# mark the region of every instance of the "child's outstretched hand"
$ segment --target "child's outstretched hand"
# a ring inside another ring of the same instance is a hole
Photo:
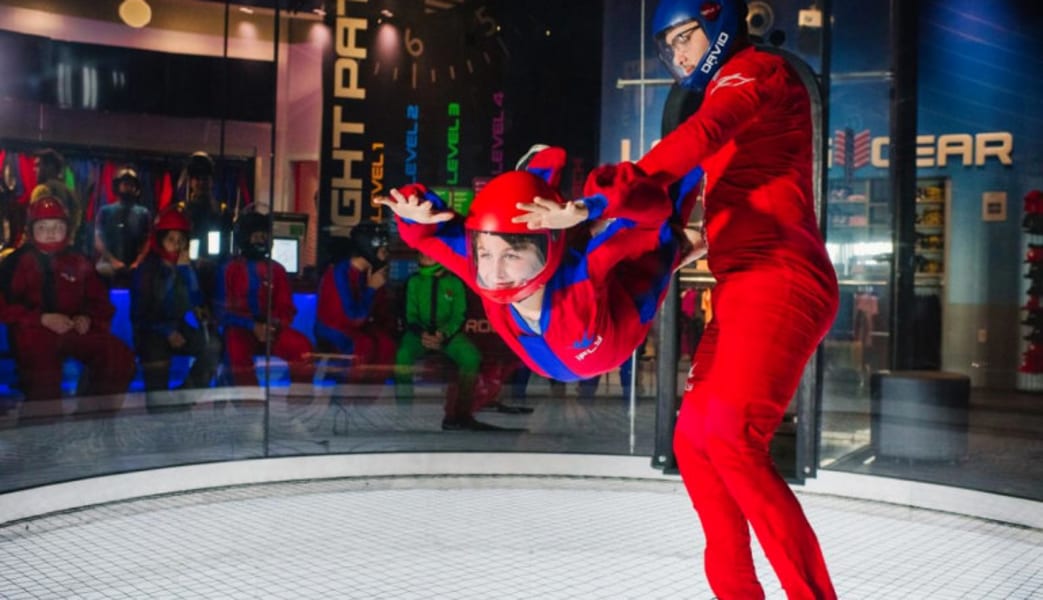
[[[454,212],[446,210],[435,210],[431,202],[420,198],[415,194],[411,194],[408,198],[396,189],[391,189],[391,198],[385,197],[377,197],[373,199],[375,203],[389,208],[398,216],[403,219],[422,224],[434,224],[449,221],[455,216]]]
[[[590,212],[582,200],[568,202],[561,204],[555,201],[534,196],[532,203],[517,203],[517,208],[528,213],[512,218],[513,223],[527,223],[530,229],[566,229],[583,222],[588,218]]]

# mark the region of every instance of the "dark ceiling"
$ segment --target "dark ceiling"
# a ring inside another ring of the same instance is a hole
[[[246,6],[264,8],[275,10],[277,3],[281,11],[296,12],[311,12],[313,9],[322,7],[325,0],[228,0],[232,6]],[[225,4],[225,0],[207,0],[219,4]]]
[[[280,11],[297,12],[310,12],[318,8],[322,8],[325,3],[325,0],[228,0],[232,6],[247,6],[263,8],[274,10],[278,4]],[[466,0],[423,0],[426,12],[430,13],[452,8],[464,2]],[[223,5],[226,0],[206,0]]]

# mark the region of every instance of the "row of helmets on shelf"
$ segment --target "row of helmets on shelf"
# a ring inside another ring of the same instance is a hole
[[[1035,235],[1043,235],[1043,193],[1039,190],[1031,190],[1024,198],[1024,217],[1022,223],[1022,227],[1029,233]]]
[[[1021,373],[1032,374],[1043,374],[1043,305],[1040,300],[1043,296],[1043,244],[1028,243],[1024,262],[1029,266],[1024,277],[1030,281],[1026,303],[1022,308],[1027,314],[1021,323],[1029,330],[1023,339],[1027,341],[1028,345],[1022,356],[1022,362],[1018,369]],[[1025,214],[1022,225],[1028,234],[1043,235],[1043,192],[1034,189],[1024,197],[1024,210]]]
[[[1018,370],[1023,373],[1034,374],[1043,373],[1043,307],[1040,303],[1040,298],[1043,293],[1043,286],[1035,294],[1030,287],[1030,294],[1026,303],[1022,308],[1027,312],[1026,316],[1021,322],[1028,330],[1028,334],[1023,339],[1028,341],[1028,345],[1022,356],[1022,362]],[[1033,282],[1032,287],[1040,287],[1041,282]]]

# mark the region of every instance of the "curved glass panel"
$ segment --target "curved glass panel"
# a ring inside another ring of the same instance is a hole
[[[708,320],[714,281],[704,261],[682,270],[675,295],[632,357],[587,373],[577,364],[598,352],[601,337],[590,327],[557,341],[572,354],[551,360],[546,307],[491,315],[452,258],[463,249],[452,241],[423,257],[414,250],[420,235],[374,200],[395,188],[422,183],[435,207],[464,215],[484,185],[519,162],[557,182],[565,198],[580,198],[587,175],[596,165],[638,159],[659,140],[672,82],[648,33],[656,2],[609,0],[586,12],[557,1],[341,2],[194,2],[190,12],[177,0],[151,0],[151,21],[135,30],[108,3],[8,1],[0,5],[0,290],[0,492],[99,475],[181,464],[303,454],[438,451],[517,451],[640,455],[667,467],[674,407]],[[917,98],[917,117],[915,198],[895,198],[890,166],[893,80],[889,3],[750,1],[749,28],[763,46],[786,54],[828,93],[819,213],[841,289],[841,310],[772,443],[779,468],[794,481],[824,469],[871,473],[1039,498],[1040,374],[1038,285],[1043,239],[1039,123],[1031,109],[1041,84],[1009,66],[1040,53],[1030,28],[1043,20],[1040,8],[1019,3],[920,3]],[[597,244],[573,245],[566,283],[580,282]],[[564,147],[567,159],[553,168],[528,151],[536,143]],[[929,372],[902,392],[884,370]],[[508,326],[526,332],[525,342],[505,342],[497,331]]]

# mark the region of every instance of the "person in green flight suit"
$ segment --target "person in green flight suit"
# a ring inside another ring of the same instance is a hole
[[[493,430],[499,428],[476,420],[473,416],[474,387],[477,381],[481,359],[480,352],[462,330],[466,319],[466,294],[462,281],[428,256],[421,253],[418,257],[419,271],[407,279],[405,297],[405,319],[406,329],[396,354],[396,396],[400,402],[412,401],[414,364],[424,356],[433,353],[444,354],[456,365],[458,376],[455,394],[446,393],[442,430]]]

